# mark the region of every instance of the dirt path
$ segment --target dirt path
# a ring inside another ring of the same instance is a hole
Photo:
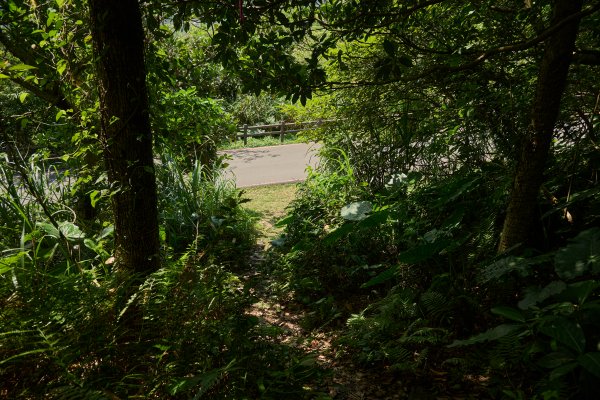
[[[419,399],[428,397],[420,396],[414,397],[414,393],[407,393],[404,384],[396,380],[392,374],[384,370],[369,370],[356,366],[351,360],[349,354],[344,354],[342,349],[335,345],[335,340],[338,334],[336,330],[307,331],[301,325],[306,312],[301,308],[288,300],[277,299],[267,290],[256,292],[259,301],[252,305],[248,313],[259,318],[262,322],[281,328],[283,333],[277,338],[279,342],[296,348],[308,355],[313,355],[319,367],[330,372],[322,382],[316,382],[317,388],[335,400],[350,400],[373,399],[391,400],[412,398]]]
[[[264,265],[268,257],[267,253],[268,241],[282,232],[274,227],[276,220],[285,215],[285,209],[295,194],[295,188],[287,184],[268,187],[248,189],[245,194],[251,201],[245,205],[260,217],[258,225],[262,231],[256,251],[251,260],[252,268],[247,278],[254,282],[254,294],[259,300],[251,306],[248,313],[260,319],[263,323],[279,327],[282,333],[275,339],[280,343],[294,347],[309,355],[313,355],[319,367],[330,372],[323,381],[315,383],[319,390],[326,393],[331,399],[340,400],[379,399],[387,400],[413,398],[428,398],[407,392],[403,383],[398,381],[392,374],[385,370],[364,369],[355,365],[341,347],[334,344],[339,333],[336,329],[306,330],[302,324],[306,312],[302,305],[293,302],[289,294],[275,293],[270,276]]]

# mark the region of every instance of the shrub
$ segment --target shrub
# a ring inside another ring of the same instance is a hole
[[[158,142],[165,147],[182,149],[179,161],[186,167],[194,166],[188,160],[199,160],[205,168],[212,167],[217,159],[217,148],[219,143],[230,140],[236,131],[236,127],[231,116],[226,112],[218,101],[208,98],[199,97],[194,87],[174,91],[163,90],[155,106],[153,122]]]
[[[231,113],[238,125],[249,124],[247,125],[262,124],[271,124],[279,122],[283,117],[283,113],[277,108],[283,100],[269,94],[262,93],[259,95],[254,95],[250,94],[240,95],[229,107]]]
[[[597,394],[596,382],[600,375],[600,354],[596,345],[600,342],[600,304],[599,300],[600,252],[600,229],[592,228],[579,233],[569,244],[554,252],[536,257],[519,258],[515,257],[504,258],[482,270],[481,281],[485,285],[515,273],[522,277],[523,288],[518,303],[493,307],[491,312],[502,319],[504,323],[467,339],[454,341],[449,347],[480,345],[487,357],[487,361],[495,376],[504,377],[510,370],[527,371],[525,376],[511,378],[515,383],[511,388],[504,384],[499,385],[506,395],[515,395],[520,392],[534,394],[534,398],[595,398]],[[544,275],[545,279],[531,279],[537,272]]]
[[[241,192],[236,191],[234,182],[224,178],[217,169],[211,170],[197,161],[193,163],[193,169],[188,174],[178,161],[168,153],[163,153],[161,163],[157,168],[157,177],[159,189],[159,214],[167,246],[177,254],[184,252],[192,245],[207,256],[218,260],[222,263],[238,261],[243,263],[243,257],[252,246],[255,238],[254,222],[248,212],[239,205],[245,201],[241,196]]]

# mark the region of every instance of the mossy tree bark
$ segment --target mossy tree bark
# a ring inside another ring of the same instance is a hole
[[[115,255],[117,268],[143,275],[159,269],[159,246],[157,204],[157,192],[152,150],[152,136],[149,118],[144,55],[144,34],[138,0],[88,0],[97,69],[101,116],[101,134],[105,162],[109,180],[113,192],[112,199],[115,227]]]
[[[582,10],[582,0],[557,0],[554,5],[552,20],[552,25],[564,23],[561,29],[555,32],[546,42],[544,54],[541,62],[532,110],[531,125],[522,144],[511,195],[508,206],[498,250],[501,253],[521,244],[530,244],[533,237],[534,229],[538,223],[537,202],[540,189],[543,182],[545,167],[553,136],[554,129],[560,110],[561,100],[567,81],[568,71],[572,60],[580,19],[567,20],[568,18]]]

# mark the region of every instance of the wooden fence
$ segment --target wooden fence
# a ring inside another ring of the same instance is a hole
[[[336,121],[334,120],[317,120],[319,121],[299,122],[301,123],[283,121],[277,124],[249,126],[245,124],[240,128],[236,137],[243,140],[246,146],[248,137],[256,137],[273,135],[279,135],[281,143],[283,143],[285,134],[292,133],[296,133],[316,128],[322,124]]]

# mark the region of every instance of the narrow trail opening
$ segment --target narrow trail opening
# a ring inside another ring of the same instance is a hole
[[[293,300],[293,294],[288,291],[274,288],[268,265],[269,261],[270,242],[281,234],[282,230],[276,227],[276,222],[286,214],[286,208],[295,196],[296,184],[285,184],[244,189],[244,197],[251,200],[244,206],[257,215],[260,232],[255,253],[251,257],[251,268],[246,277],[251,283],[253,295],[258,299],[246,312],[256,317],[263,323],[279,328],[281,333],[272,340],[299,350],[307,356],[313,357],[317,366],[326,372],[320,382],[314,382],[315,389],[336,400],[381,399],[386,400],[412,398],[429,398],[422,392],[408,392],[404,384],[397,379],[392,373],[383,369],[367,369],[359,367],[352,362],[351,357],[335,344],[340,329],[325,326],[319,329],[305,329],[306,308]]]

